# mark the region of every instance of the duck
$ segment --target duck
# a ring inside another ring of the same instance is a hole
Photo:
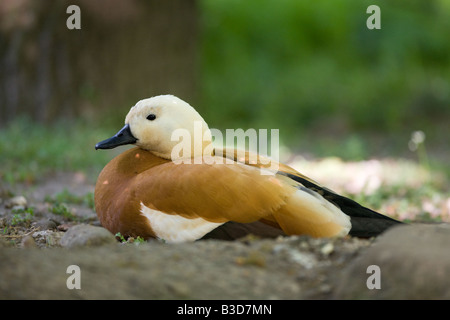
[[[303,235],[319,238],[329,238],[350,236],[367,238],[379,235],[389,228],[402,222],[365,207],[354,201],[323,186],[287,165],[250,151],[214,146],[211,131],[202,116],[189,104],[176,96],[167,94],[156,96],[138,101],[125,116],[125,125],[113,136],[96,144],[95,149],[111,149],[125,145],[135,145],[112,159],[101,171],[96,182],[94,196],[96,213],[102,226],[114,234],[119,233],[126,238],[158,239],[170,243],[187,242],[211,238],[232,240],[250,234],[271,237],[282,235]],[[180,139],[174,139],[175,135],[183,138],[182,148]]]

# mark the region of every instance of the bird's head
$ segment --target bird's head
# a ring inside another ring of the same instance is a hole
[[[149,151],[162,158],[175,160],[176,159],[197,156],[201,156],[209,145],[211,145],[211,134],[207,124],[197,111],[186,102],[172,95],[161,95],[139,101],[136,105],[131,108],[125,119],[125,126],[116,134],[112,137],[98,143],[95,147],[97,149],[110,149],[121,145],[132,144]],[[184,143],[183,148],[177,148],[177,152],[173,152],[175,147],[180,145],[180,143]],[[183,149],[185,152],[178,152]]]

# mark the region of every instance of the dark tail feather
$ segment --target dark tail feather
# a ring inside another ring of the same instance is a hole
[[[351,218],[352,227],[349,233],[352,236],[366,238],[377,236],[389,228],[403,223],[365,207],[353,200],[340,195],[326,188],[324,188],[314,183],[299,176],[283,172],[277,172],[303,184],[306,187],[322,195],[327,200],[333,203],[341,209],[346,214]]]
[[[397,221],[393,221],[381,219],[367,218],[356,217],[351,219],[352,227],[349,233],[352,237],[366,238],[375,237],[388,229],[393,226],[401,224],[401,222]]]
[[[335,197],[334,201],[340,208],[343,212],[351,217],[351,221],[352,227],[349,233],[351,236],[365,238],[377,236],[386,230],[393,226],[401,224],[401,222],[362,206],[356,202],[352,200],[338,195],[339,199]]]
[[[251,223],[239,223],[231,221],[226,223],[213,230],[200,239],[210,239],[229,240],[233,240],[241,238],[251,234],[252,235],[263,238],[275,238],[279,236],[285,236],[286,234],[280,229],[269,225],[260,221],[256,221]]]

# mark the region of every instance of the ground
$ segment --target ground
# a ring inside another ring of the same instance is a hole
[[[310,161],[295,156],[288,163],[333,190],[344,193],[377,210],[408,222],[405,226],[394,228],[377,238],[361,239],[348,237],[340,239],[314,239],[304,236],[282,237],[274,239],[261,239],[250,236],[236,241],[205,240],[182,244],[168,244],[157,240],[145,242],[140,239],[130,239],[124,242],[101,227],[97,219],[93,204],[94,178],[84,173],[57,172],[43,176],[32,183],[2,184],[0,194],[0,298],[55,299],[267,299],[340,299],[378,298],[387,299],[421,298],[429,299],[450,298],[450,293],[445,276],[450,270],[450,261],[446,247],[450,240],[450,199],[447,193],[448,183],[445,177],[412,162],[395,160],[374,160],[362,162],[346,163],[334,158]],[[81,273],[81,289],[69,290],[67,268],[72,265],[80,266]],[[377,280],[382,287],[369,289],[371,283],[377,284]],[[369,266],[378,266],[381,274],[377,274]]]

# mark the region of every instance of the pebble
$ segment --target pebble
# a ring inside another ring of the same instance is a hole
[[[52,219],[43,219],[33,223],[32,226],[37,228],[40,230],[51,230],[56,229],[59,224],[59,223]]]
[[[106,244],[113,244],[117,243],[115,236],[107,230],[101,227],[98,227],[86,224],[79,224],[81,225],[76,225],[68,229],[63,236],[60,241],[61,246],[70,248],[74,247],[91,246],[100,246]]]
[[[43,246],[46,247],[51,247],[58,246],[63,233],[61,232],[49,230],[40,230],[42,231],[37,231],[32,234],[32,236],[36,244],[41,247]]]
[[[325,256],[329,256],[334,250],[334,246],[332,242],[328,242],[321,248],[320,252]]]
[[[38,247],[34,239],[31,235],[26,235],[21,241],[21,247],[24,248],[36,248]]]
[[[189,298],[190,294],[191,294],[190,289],[187,283],[179,281],[172,281],[167,283],[167,285],[168,289],[172,292],[175,297],[184,299]]]
[[[25,209],[27,206],[27,201],[25,197],[23,196],[18,196],[11,198],[5,202],[5,208],[21,208]]]

